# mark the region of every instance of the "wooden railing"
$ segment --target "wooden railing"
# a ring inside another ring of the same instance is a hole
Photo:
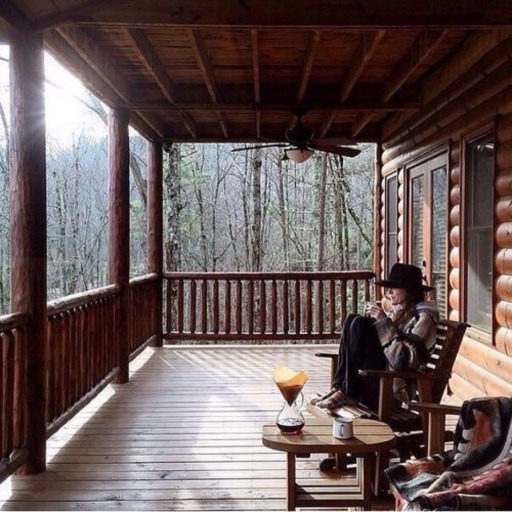
[[[172,342],[184,340],[290,340],[296,339],[317,340],[333,339],[339,337],[342,322],[349,312],[362,311],[362,303],[370,298],[371,281],[375,274],[366,271],[342,272],[237,273],[166,273],[166,317],[167,323],[165,337]]]
[[[338,337],[342,322],[348,313],[360,311],[362,302],[370,297],[372,272],[296,272],[288,273],[180,273],[166,274],[168,338],[172,340],[291,340],[295,339],[320,340]],[[119,340],[117,334],[121,308],[119,287],[112,285],[49,302],[47,306],[47,327],[46,402],[47,436],[51,435],[101,391],[115,376],[119,367]],[[0,434],[1,450],[0,481],[17,469],[27,460],[25,416],[26,400],[25,375],[29,320],[26,315],[13,314],[0,317]],[[138,353],[160,329],[159,303],[162,283],[154,273],[130,281],[130,354]]]
[[[1,458],[0,463],[0,481],[20,467],[27,459],[28,453],[26,446],[25,420],[24,416],[25,376],[24,372],[26,356],[26,345],[27,341],[26,330],[28,319],[26,315],[18,314],[11,314],[0,317],[0,431]]]
[[[130,352],[132,356],[136,355],[141,348],[145,346],[152,337],[157,331],[157,322],[162,322],[162,318],[159,317],[158,302],[158,289],[162,285],[156,274],[150,274],[139,277],[130,280],[130,296],[131,318]]]
[[[50,302],[47,311],[47,404],[46,414],[48,425],[48,436],[54,432],[112,380],[118,361],[118,344],[116,340],[116,319],[119,307],[117,286],[111,285],[92,291],[81,293]]]

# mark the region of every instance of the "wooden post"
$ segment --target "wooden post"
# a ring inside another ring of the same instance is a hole
[[[157,293],[154,324],[155,328],[155,337],[154,346],[163,346],[163,328],[162,324],[163,316],[163,180],[163,170],[162,145],[151,141],[148,145],[147,211],[148,247],[148,269],[150,273],[156,273],[158,277]]]
[[[115,383],[126,383],[129,379],[130,325],[130,301],[129,278],[130,252],[129,199],[129,144],[128,129],[129,119],[128,112],[124,109],[110,109],[108,122],[109,132],[109,257],[108,266],[110,283],[119,285],[120,291],[120,303],[116,329],[119,350],[118,354],[119,370],[115,379]]]
[[[41,35],[26,32],[14,38],[10,45],[11,125],[10,159],[11,185],[11,305],[13,312],[27,313],[29,318],[27,329],[27,359],[24,368],[25,408],[26,442],[29,454],[28,460],[20,472],[28,474],[46,470],[46,416],[45,369],[47,278],[46,199],[45,109],[44,98],[44,63],[43,44]]]
[[[382,258],[382,190],[382,147],[381,143],[377,143],[375,149],[374,185],[374,205],[373,220],[374,224],[373,235],[374,244],[373,269],[378,279],[379,278],[383,269]],[[375,286],[371,291],[371,297],[375,298]]]

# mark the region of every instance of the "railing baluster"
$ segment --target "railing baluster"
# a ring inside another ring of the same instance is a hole
[[[282,281],[282,300],[283,322],[283,332],[285,335],[289,333],[289,283],[286,279]]]
[[[272,280],[271,295],[271,329],[273,334],[276,334],[278,329],[277,324],[278,296],[277,283],[275,279]]]
[[[230,281],[226,279],[224,286],[224,333],[228,334],[231,333],[231,290]]]
[[[219,284],[218,280],[214,280],[213,285],[213,312],[212,310],[213,316],[213,332],[218,335],[219,329]]]
[[[295,281],[294,300],[294,305],[295,327],[295,334],[297,335],[301,334],[301,286],[300,282],[297,278]]]
[[[358,307],[358,284],[357,280],[352,280],[351,292],[352,294],[352,305],[351,312],[353,313],[357,313]]]
[[[14,391],[13,430],[13,448],[18,449],[24,445],[25,435],[25,416],[22,405],[26,392],[26,382],[24,372],[24,362],[26,361],[27,347],[27,338],[24,330],[20,329],[16,329],[13,333],[14,351],[15,351],[14,372],[15,380]]]
[[[266,288],[265,281],[261,278],[260,283],[259,290],[259,330],[261,334],[266,333],[266,317],[267,313],[266,308]]]
[[[253,335],[254,331],[254,281],[251,280],[247,282],[248,288],[248,295],[247,299],[248,301],[248,305],[247,309],[248,313],[247,317],[248,319],[248,332]]]
[[[316,332],[321,333],[324,331],[324,296],[323,281],[319,280],[317,283],[317,295],[315,303],[316,305]]]
[[[343,323],[347,316],[347,282],[343,280],[340,284],[340,290],[341,312],[341,320]]]
[[[309,278],[306,282],[306,331],[308,334],[312,334],[313,314],[313,310],[312,312],[313,304],[313,289],[312,282]]]
[[[197,285],[195,280],[191,280],[189,288],[189,331],[193,334],[196,330],[196,309],[197,289]]]
[[[204,278],[201,283],[201,295],[200,299],[201,301],[201,331],[204,333],[208,332],[208,312],[207,308],[208,300],[208,281]]]
[[[179,333],[183,333],[184,323],[184,280],[180,279],[178,282],[177,292],[178,316],[178,324],[177,329]]]
[[[236,314],[236,333],[239,334],[242,332],[242,306],[243,302],[242,295],[242,282],[239,278],[236,282],[236,304],[235,308]]]
[[[15,357],[14,342],[15,338],[12,332],[8,330],[3,338],[4,349],[3,352],[3,381],[2,385],[4,408],[3,406],[2,431],[2,459],[8,458],[13,448],[15,448],[13,432],[14,424],[13,418],[14,404],[14,379]]]
[[[329,282],[329,332],[333,334],[336,330],[336,298],[335,281],[331,280]]]

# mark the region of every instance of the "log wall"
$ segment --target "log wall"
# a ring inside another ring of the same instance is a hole
[[[406,253],[402,242],[407,238],[404,229],[404,166],[416,161],[437,148],[448,147],[449,177],[449,212],[448,275],[449,319],[464,320],[464,223],[463,206],[464,162],[463,149],[465,139],[490,131],[495,132],[495,186],[494,289],[495,315],[492,334],[484,333],[472,328],[468,330],[454,368],[454,372],[450,385],[459,401],[478,395],[512,395],[512,279],[512,59],[512,38],[506,33],[491,36],[482,32],[470,41],[437,74],[426,81],[424,99],[427,107],[417,114],[401,114],[385,126],[382,162],[383,179],[391,173],[399,171],[399,222],[400,258]],[[382,235],[379,240],[384,244],[386,239]],[[384,219],[385,207],[381,212]]]

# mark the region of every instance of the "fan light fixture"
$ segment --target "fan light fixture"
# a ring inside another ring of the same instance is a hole
[[[308,149],[302,149],[296,148],[298,149],[291,149],[284,151],[290,160],[297,164],[302,163],[309,159],[313,155],[313,151]]]

